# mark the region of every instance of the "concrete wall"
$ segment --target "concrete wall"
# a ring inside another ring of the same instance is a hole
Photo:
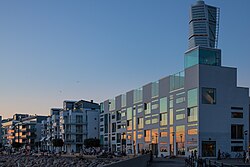
[[[107,165],[104,165],[104,167],[129,167],[127,166],[132,167],[147,167],[147,165],[150,159],[150,154],[145,154],[147,155],[142,155],[134,158],[125,160],[118,162]]]

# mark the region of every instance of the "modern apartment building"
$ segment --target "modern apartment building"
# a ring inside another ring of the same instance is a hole
[[[51,108],[50,113],[50,114],[47,118],[47,119],[42,121],[41,130],[41,148],[44,150],[50,150],[50,151],[54,150],[53,144],[52,143],[53,139],[58,139],[60,138],[60,134],[59,115],[61,114],[59,114],[62,109],[60,108]]]
[[[249,110],[249,88],[237,87],[237,68],[221,66],[221,50],[216,48],[217,43],[219,9],[215,7],[205,4],[204,1],[199,0],[191,8],[189,27],[190,27],[189,48],[185,53],[184,57],[185,67],[183,71],[179,72],[143,86],[102,102],[100,108],[101,112],[100,119],[100,139],[104,148],[111,151],[122,151],[133,154],[137,154],[142,153],[142,150],[153,150],[154,154],[175,155],[181,155],[188,156],[193,152],[202,157],[217,157],[218,150],[233,154],[248,148]]]
[[[77,102],[75,102],[73,106],[66,101],[64,101],[64,107],[62,111],[60,113],[60,136],[64,141],[64,145],[63,150],[66,152],[80,152],[81,148],[82,150],[84,146],[84,140],[90,138],[99,138],[99,121],[98,123],[100,111],[99,108],[99,104],[95,103],[92,101],[87,101],[81,100]],[[73,102],[68,102],[71,103]]]
[[[23,118],[17,123],[15,125],[15,130],[14,128],[15,136],[15,142],[30,146],[32,148],[38,147],[40,142],[41,134],[41,129],[42,121],[47,119],[47,116],[43,116],[33,115],[35,116],[30,116]]]
[[[17,136],[15,136],[15,127],[18,122],[20,122],[20,120],[24,118],[30,116],[27,114],[17,114],[13,115],[13,118],[10,118],[2,120],[2,128],[3,134],[2,136],[3,146],[10,146],[17,138]]]

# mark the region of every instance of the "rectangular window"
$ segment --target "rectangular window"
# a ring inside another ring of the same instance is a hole
[[[112,123],[112,132],[116,132],[116,123]]]
[[[143,117],[141,118],[137,118],[138,129],[140,129],[144,128],[144,118]]]
[[[151,119],[147,119],[149,120],[145,120],[145,124],[147,125],[151,124]]]
[[[151,113],[151,103],[150,102],[148,103],[144,103],[145,116],[146,115]],[[145,107],[145,105],[146,105],[146,106]]]
[[[188,107],[192,107],[197,106],[198,102],[198,92],[197,88],[193,89],[192,89],[188,91]]]
[[[205,104],[216,104],[216,89],[214,88],[202,88],[202,103]]]
[[[186,109],[188,110],[187,113],[188,118],[188,122],[193,122],[198,121],[198,108],[197,107],[194,107]]]
[[[169,122],[170,125],[173,125],[174,117],[173,109],[170,109],[169,112],[170,117],[169,115],[170,118],[168,119],[170,119]]]
[[[185,114],[177,114],[176,116],[176,120],[181,120],[185,118]]]
[[[126,94],[122,94],[121,97],[121,105],[122,107],[126,107]]]
[[[132,120],[127,120],[127,130],[132,130]]]
[[[130,108],[127,108],[127,120],[131,120],[132,118],[132,107],[128,107]]]
[[[189,129],[188,131],[188,135],[197,135],[198,134],[197,129]]]
[[[159,81],[155,81],[157,82],[152,82],[151,86],[152,85],[151,93],[152,95],[152,99],[154,97],[158,97],[159,93]]]
[[[109,111],[111,111],[115,110],[115,99],[110,99],[109,102]]]
[[[180,97],[176,99],[176,102],[177,104],[185,102],[185,97]]]
[[[121,111],[116,111],[116,119],[117,121],[121,120]]]
[[[243,139],[244,137],[243,132],[244,128],[243,127],[245,126],[241,125],[231,125],[231,139]]]
[[[144,130],[145,143],[146,142],[150,142],[151,140],[151,130]]]
[[[165,98],[161,98],[160,101],[160,113],[167,112],[167,97],[163,97]]]
[[[202,156],[205,157],[216,157],[216,141],[202,141]]]
[[[152,104],[152,110],[158,109],[158,104]]]
[[[163,113],[165,114],[160,114],[160,126],[166,126],[167,124],[167,113]]]
[[[243,146],[231,146],[231,151],[234,152],[242,152],[243,150]]]
[[[232,112],[231,114],[231,118],[243,118],[243,113],[241,112]]]
[[[167,137],[167,132],[160,132],[160,137]]]
[[[159,119],[157,118],[152,118],[152,124],[155,124],[159,122]]]
[[[143,89],[141,88],[137,88],[139,89],[136,89],[132,92],[134,92],[134,99],[133,100],[134,104],[142,101],[143,94],[142,96],[143,92]]]

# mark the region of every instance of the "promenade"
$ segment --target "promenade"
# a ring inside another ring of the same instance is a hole
[[[185,160],[185,158],[177,158],[173,159],[161,158],[154,158],[153,162],[151,164],[150,162],[150,167],[186,167]],[[225,159],[221,160],[210,160],[211,164],[212,167],[250,167],[250,163],[244,163],[242,159]],[[204,163],[203,165],[204,167],[206,166]],[[207,164],[208,167],[208,162]]]

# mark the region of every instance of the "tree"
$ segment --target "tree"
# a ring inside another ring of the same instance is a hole
[[[85,147],[89,148],[90,147],[100,147],[100,140],[98,139],[88,138],[90,139],[85,139],[84,142]]]

